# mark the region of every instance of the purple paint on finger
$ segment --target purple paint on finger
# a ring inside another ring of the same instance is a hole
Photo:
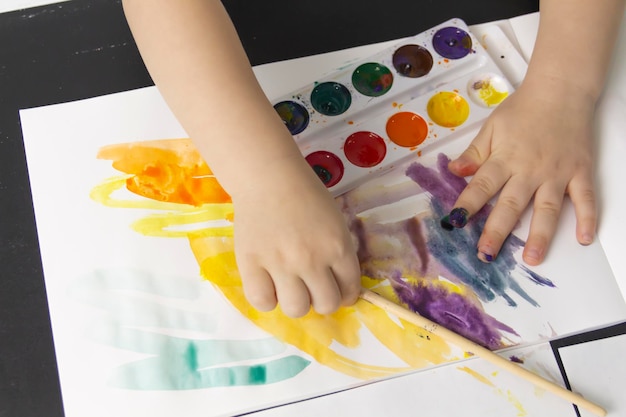
[[[442,228],[448,231],[450,231],[454,230],[454,226],[450,223],[450,220],[449,215],[447,215],[443,217],[440,222]]]
[[[448,217],[448,221],[453,227],[458,228],[463,228],[467,224],[469,212],[465,209],[461,207],[458,207],[453,209],[450,213]]]
[[[492,263],[495,258],[495,256],[491,254],[489,254],[485,252],[479,251],[478,256],[478,258],[482,261],[486,263]]]

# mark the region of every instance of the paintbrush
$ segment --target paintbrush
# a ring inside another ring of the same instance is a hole
[[[606,410],[579,395],[560,386],[500,356],[488,349],[469,340],[464,337],[393,302],[368,289],[362,289],[359,297],[396,316],[420,327],[432,334],[438,336],[447,341],[472,354],[480,357],[503,369],[523,378],[537,386],[542,388],[566,400],[599,416],[606,416]]]

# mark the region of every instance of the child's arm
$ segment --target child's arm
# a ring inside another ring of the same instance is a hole
[[[343,304],[353,304],[358,297],[360,288],[360,270],[355,247],[343,217],[330,194],[304,159],[293,139],[259,86],[231,21],[219,0],[123,0],[125,14],[149,72],[164,98],[232,199],[235,207],[235,252],[246,295],[253,306],[264,311],[273,309],[278,301],[285,314],[298,317],[308,312],[311,305],[320,313],[330,313]]]
[[[494,259],[507,235],[515,226],[522,213],[534,196],[532,220],[522,259],[530,265],[536,265],[542,262],[556,229],[564,195],[569,194],[575,207],[577,222],[576,237],[581,244],[590,244],[594,239],[597,215],[593,178],[593,156],[592,129],[595,106],[602,91],[615,39],[624,10],[624,0],[541,0],[539,32],[527,74],[520,88],[496,109],[467,150],[457,159],[450,163],[450,169],[459,176],[475,175],[454,206],[466,208],[470,217],[500,190],[496,205],[488,219],[478,244],[478,258],[488,262]]]

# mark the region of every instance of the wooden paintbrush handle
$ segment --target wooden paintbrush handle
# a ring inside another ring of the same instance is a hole
[[[454,332],[447,329],[438,324],[419,315],[367,289],[362,289],[360,297],[390,313],[422,328],[431,334],[436,335],[466,351],[482,358],[501,368],[525,379],[539,387],[543,388],[550,392],[567,400],[572,403],[593,413],[598,416],[606,416],[606,411],[602,407],[587,400],[581,396],[558,385],[510,361]]]

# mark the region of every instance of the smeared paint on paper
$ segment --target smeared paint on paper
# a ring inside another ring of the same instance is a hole
[[[442,340],[409,323],[395,319],[368,303],[360,302],[325,317],[312,312],[300,319],[287,318],[279,309],[269,312],[259,312],[251,308],[244,296],[235,261],[232,227],[233,214],[231,201],[187,138],[108,146],[100,151],[99,158],[112,160],[115,168],[123,172],[123,176],[109,179],[94,188],[92,198],[109,207],[150,208],[158,212],[135,223],[133,229],[148,236],[187,237],[202,274],[247,319],[279,340],[295,347],[314,360],[339,372],[362,379],[375,378],[439,364],[459,358],[452,347]],[[519,337],[515,330],[486,313],[482,305],[501,297],[513,308],[516,304],[508,292],[513,291],[533,306],[539,305],[518,283],[518,278],[526,278],[539,285],[553,287],[552,281],[525,268],[519,268],[512,256],[524,243],[513,235],[507,240],[498,259],[491,265],[482,264],[468,248],[474,247],[489,209],[488,205],[471,220],[466,228],[451,232],[440,229],[439,219],[452,208],[452,204],[466,183],[464,179],[456,177],[447,170],[447,157],[441,154],[435,168],[413,163],[406,171],[407,178],[418,184],[430,196],[428,209],[399,220],[382,222],[375,216],[362,215],[363,207],[372,208],[396,202],[402,195],[370,196],[365,204],[362,198],[349,193],[338,198],[358,245],[358,253],[363,273],[362,284],[407,307],[491,349],[497,349],[515,344]],[[390,366],[374,359],[352,358],[350,352],[362,346],[362,331],[367,331],[404,365]],[[124,198],[112,195],[124,189],[147,199]],[[189,342],[180,341],[179,346],[190,346]]]
[[[493,388],[495,393],[500,396],[505,398],[517,411],[519,417],[527,416],[528,414],[522,404],[516,396],[509,390],[505,390],[498,388],[496,384],[491,380],[487,377],[483,375],[471,368],[465,366],[457,368],[461,371],[465,372],[474,378],[478,381]]]
[[[291,378],[306,368],[311,362],[305,358],[286,353],[286,345],[274,338],[251,340],[219,340],[208,338],[218,325],[216,316],[196,311],[188,306],[204,300],[200,300],[204,282],[187,280],[182,277],[157,275],[151,272],[116,268],[95,270],[93,274],[78,278],[67,290],[71,297],[98,309],[101,313],[97,321],[84,331],[86,337],[94,342],[135,353],[145,357],[116,367],[108,382],[112,387],[136,390],[184,390],[231,386],[270,384]]]

